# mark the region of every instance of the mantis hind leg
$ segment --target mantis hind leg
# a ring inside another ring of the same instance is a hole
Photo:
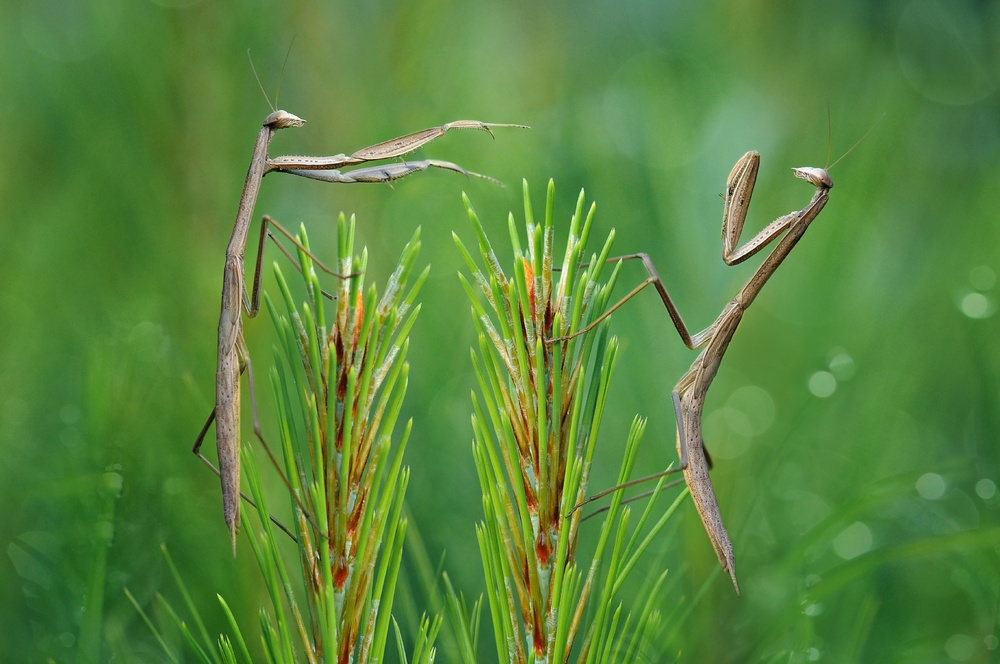
[[[298,507],[306,518],[318,532],[322,532],[316,524],[300,500],[298,491],[294,490],[265,439],[259,423],[252,366],[249,356],[244,354],[241,363],[241,375],[244,371],[247,373],[254,433],[292,495]],[[214,407],[201,429],[191,451],[216,474],[221,477],[219,469],[206,457],[200,451],[203,442],[216,417]],[[294,541],[298,541],[296,537],[287,526],[273,516],[269,515],[271,521]],[[240,497],[256,510],[257,505],[246,493],[240,490]]]
[[[649,476],[636,479],[610,488],[592,496],[574,507],[567,516],[577,509],[611,494],[629,487],[659,479],[668,475],[687,470],[688,464],[686,449],[681,445],[680,463],[679,465]],[[676,387],[672,393],[679,435],[683,440],[683,423],[680,397]],[[647,491],[628,498],[621,502],[626,503],[641,499],[652,495],[653,491]],[[602,508],[585,516],[583,520],[588,519],[608,509]],[[660,490],[665,490],[679,484],[683,480],[679,480],[665,485]]]
[[[215,420],[215,409],[213,409],[199,433],[191,451],[220,478],[221,476],[220,471],[211,461],[200,452],[201,447],[209,429]],[[272,522],[294,540],[296,539],[293,533],[283,524],[272,516],[270,518]],[[241,490],[239,496],[256,510],[256,503],[246,493]]]

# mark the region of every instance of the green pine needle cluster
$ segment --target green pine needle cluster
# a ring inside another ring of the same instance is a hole
[[[412,425],[410,421],[393,450],[392,441],[408,378],[408,333],[420,310],[413,302],[429,271],[425,269],[407,289],[420,246],[419,227],[405,247],[381,297],[374,286],[364,292],[367,250],[354,257],[355,220],[338,220],[338,282],[335,298],[322,291],[304,228],[299,233],[298,270],[304,281],[306,301],[298,305],[279,265],[273,265],[286,312],[280,313],[266,293],[264,299],[280,340],[269,376],[277,403],[280,455],[263,446],[286,483],[293,517],[292,525],[277,533],[262,486],[254,447],[244,444],[241,457],[260,524],[253,524],[248,510],[243,510],[242,523],[271,599],[271,611],[260,610],[261,642],[269,663],[382,662],[391,625],[401,662],[433,663],[434,643],[442,619],[421,618],[409,661],[406,656],[400,631],[391,615],[407,523],[400,515],[409,474],[401,462]],[[241,629],[223,598],[219,598],[233,633],[213,644],[182,580],[167,555],[167,559],[197,628],[197,639],[165,599],[158,599],[201,662],[232,664],[252,661]],[[291,535],[297,544],[299,580],[295,583],[278,541]],[[135,599],[131,600],[173,661],[179,661]],[[335,300],[333,316],[326,316],[329,299]],[[304,598],[297,597],[294,587],[304,587]]]
[[[472,354],[481,394],[473,394],[474,455],[482,489],[485,518],[477,531],[483,562],[499,662],[565,662],[574,654],[578,662],[630,661],[647,655],[660,620],[653,601],[666,575],[665,571],[645,588],[647,600],[635,622],[616,599],[623,581],[685,494],[654,525],[646,529],[663,482],[654,491],[637,525],[630,529],[630,510],[621,506],[621,493],[614,495],[601,527],[595,555],[588,565],[577,561],[577,547],[581,532],[581,510],[572,509],[586,497],[589,475],[618,348],[617,339],[609,336],[607,319],[587,334],[559,340],[581,330],[605,313],[618,272],[617,264],[605,284],[600,282],[615,233],[610,233],[600,252],[583,263],[596,207],[593,203],[584,215],[584,192],[580,193],[571,222],[564,256],[558,268],[554,260],[554,184],[549,182],[543,224],[534,223],[528,187],[524,182],[524,208],[527,246],[523,249],[512,214],[507,222],[514,256],[512,275],[506,275],[468,198],[464,199],[476,236],[483,270],[456,235],[455,240],[473,278],[460,277],[471,300],[479,338],[478,352]],[[475,635],[480,607],[467,612],[452,590],[451,615],[460,632]],[[621,468],[620,481],[628,480],[645,424],[634,420]],[[467,649],[464,661],[475,661]]]
[[[269,297],[264,300],[282,343],[269,376],[277,404],[282,460],[290,491],[305,599],[301,607],[290,591],[284,563],[276,552],[275,535],[258,481],[252,448],[244,447],[250,485],[263,529],[252,546],[271,595],[274,620],[262,612],[266,649],[275,661],[294,661],[292,642],[297,638],[308,662],[381,662],[390,627],[392,603],[407,523],[400,516],[409,473],[401,462],[412,423],[408,423],[394,451],[390,447],[407,382],[408,333],[420,309],[412,304],[428,272],[424,270],[406,290],[420,246],[418,229],[405,247],[380,299],[375,287],[363,290],[368,251],[354,258],[354,217],[348,225],[341,214],[338,225],[338,261],[335,270],[348,277],[338,280],[335,314],[327,321],[326,300],[309,254],[299,249],[299,259],[309,301],[297,306],[278,264],[274,269],[287,313],[279,313]],[[424,622],[419,644],[425,659],[434,656],[426,635],[438,627]],[[304,227],[298,239],[308,249]]]

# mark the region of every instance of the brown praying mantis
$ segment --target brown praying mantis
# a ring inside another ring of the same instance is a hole
[[[192,451],[211,467],[211,463],[199,452],[208,429],[214,420],[223,500],[224,518],[231,537],[234,555],[239,522],[240,478],[239,442],[240,438],[240,375],[246,370],[253,400],[253,381],[252,366],[243,335],[241,308],[252,318],[259,311],[259,292],[263,251],[267,235],[275,239],[267,227],[274,226],[301,249],[305,251],[289,233],[267,217],[262,222],[252,293],[248,298],[244,278],[244,258],[253,210],[263,177],[272,172],[282,172],[327,182],[349,183],[360,182],[386,183],[432,167],[495,181],[491,178],[466,170],[454,163],[438,160],[402,161],[341,172],[342,168],[380,160],[400,158],[452,129],[479,129],[493,136],[492,127],[525,127],[521,125],[487,123],[476,121],[458,121],[420,131],[364,148],[350,155],[341,154],[323,157],[293,156],[268,157],[267,151],[274,134],[280,129],[302,126],[306,121],[284,110],[274,110],[264,121],[255,144],[239,205],[232,235],[227,247],[219,325],[215,407],[195,441]],[[254,433],[263,442],[254,407]],[[336,274],[317,261],[320,268],[343,279],[350,276]]]
[[[682,472],[696,508],[722,567],[731,577],[736,593],[740,594],[735,572],[735,558],[732,544],[724,524],[709,474],[710,462],[702,440],[701,424],[706,394],[718,371],[719,366],[745,312],[768,280],[792,250],[827,203],[833,183],[826,168],[806,167],[793,169],[794,175],[814,186],[816,190],[809,204],[800,210],[781,216],[740,247],[736,246],[740,239],[759,168],[760,154],[752,150],[740,158],[729,175],[724,196],[723,241],[722,256],[726,265],[736,265],[753,256],[780,235],[785,233],[771,253],[710,326],[692,336],[648,255],[641,252],[608,260],[640,259],[650,276],[601,316],[581,331],[555,341],[586,333],[648,285],[654,285],[683,343],[691,350],[705,347],[672,391],[677,433],[676,443],[680,464],[663,472],[620,485],[595,495],[573,509],[621,489],[677,472]]]

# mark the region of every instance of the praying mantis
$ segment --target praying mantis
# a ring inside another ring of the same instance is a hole
[[[275,110],[265,118],[256,140],[239,204],[233,231],[226,252],[219,324],[215,406],[195,441],[192,451],[211,467],[211,463],[199,452],[209,427],[215,422],[220,481],[222,488],[224,518],[231,538],[234,557],[239,526],[240,474],[239,448],[240,432],[240,375],[246,370],[253,400],[253,378],[251,361],[244,341],[241,308],[252,319],[258,312],[263,250],[270,226],[276,227],[294,243],[298,244],[291,235],[267,216],[262,223],[252,293],[248,298],[244,277],[244,259],[253,210],[263,177],[272,172],[282,172],[327,182],[347,183],[362,182],[386,183],[432,167],[495,181],[450,162],[436,160],[402,161],[343,172],[339,169],[369,162],[402,157],[452,129],[477,129],[492,134],[493,127],[526,127],[519,125],[458,121],[420,131],[364,148],[350,155],[341,154],[321,157],[288,155],[269,159],[267,151],[274,134],[281,129],[302,126],[306,121],[284,110]],[[254,427],[257,437],[263,441],[254,410]],[[338,275],[316,261],[321,268],[342,279],[352,275]]]
[[[794,176],[816,187],[814,195],[804,208],[777,218],[750,240],[738,247],[759,168],[760,154],[750,150],[738,160],[729,175],[724,196],[723,238],[722,257],[727,266],[737,265],[753,256],[780,235],[785,234],[769,255],[711,325],[692,336],[648,255],[641,252],[608,260],[640,259],[649,277],[587,327],[568,337],[552,339],[558,341],[587,332],[647,286],[654,285],[683,343],[691,350],[705,347],[671,392],[676,420],[676,445],[680,462],[677,467],[606,490],[577,505],[574,509],[623,488],[681,471],[695,506],[723,569],[730,577],[738,597],[740,593],[735,571],[735,558],[732,543],[724,524],[709,474],[710,460],[704,447],[701,429],[702,414],[707,392],[718,371],[722,359],[747,309],[828,202],[833,184],[827,168],[806,167],[793,169]]]

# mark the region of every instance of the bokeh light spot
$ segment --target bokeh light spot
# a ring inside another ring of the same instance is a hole
[[[989,60],[989,52],[979,16],[970,5],[965,6],[961,3],[942,3],[931,0],[913,0],[899,16],[896,49],[900,70],[905,80],[919,93],[930,100],[947,105],[961,105],[970,104],[991,95],[996,89]]]
[[[986,318],[992,315],[994,308],[992,300],[986,296],[977,292],[967,294],[961,301],[960,306],[962,313],[971,318],[978,319]]]
[[[948,638],[944,647],[946,653],[951,660],[960,662],[972,659],[976,649],[975,638],[962,634],[955,634]]]
[[[808,384],[808,388],[813,395],[822,398],[826,398],[832,395],[836,389],[837,381],[834,375],[827,371],[820,371],[813,374],[810,378]]]
[[[946,488],[946,483],[943,477],[936,473],[926,473],[919,478],[916,482],[915,487],[918,493],[924,498],[930,500],[935,500],[939,499],[944,495]]]
[[[161,326],[150,321],[143,321],[136,325],[129,333],[128,342],[135,355],[142,361],[156,363],[162,362],[166,355],[170,344],[169,337]]]
[[[856,374],[856,365],[853,359],[844,348],[833,348],[828,355],[829,358],[828,365],[830,371],[838,381],[848,381]]]
[[[737,389],[731,394],[726,403],[727,411],[738,411],[743,417],[738,419],[748,427],[745,433],[751,436],[757,436],[768,430],[773,424],[775,417],[775,403],[770,394],[764,389],[754,385],[747,385]],[[731,420],[729,426],[734,426]]]
[[[986,266],[978,266],[970,269],[969,280],[972,287],[983,292],[990,289],[996,284],[996,275],[990,267]]]
[[[983,479],[976,483],[975,490],[980,499],[987,500],[992,498],[996,495],[997,489],[996,484],[990,479]]]
[[[735,459],[747,451],[751,442],[751,424],[742,412],[731,408],[722,408],[711,412],[703,421],[703,434],[705,445],[714,459]]]
[[[832,545],[836,554],[847,561],[867,552],[871,549],[873,541],[872,534],[868,526],[861,522],[856,522],[846,528],[833,540]]]
[[[71,425],[76,424],[79,422],[82,416],[82,410],[77,404],[66,404],[59,409],[59,419],[65,424]]]
[[[811,602],[804,607],[803,613],[807,616],[813,617],[821,615],[824,611],[824,605],[819,602]]]

